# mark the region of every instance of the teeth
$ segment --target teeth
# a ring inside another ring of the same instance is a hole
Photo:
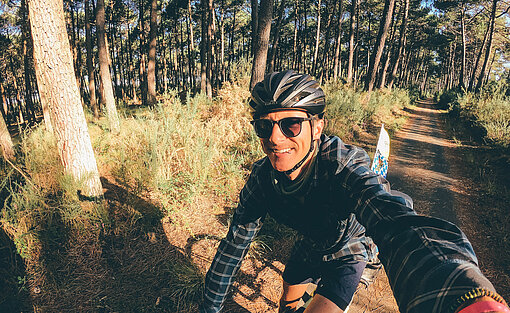
[[[279,150],[274,149],[273,151],[276,153],[285,153],[290,152],[291,149],[289,148],[285,149]]]

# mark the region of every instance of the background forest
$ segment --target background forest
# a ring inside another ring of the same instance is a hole
[[[257,139],[250,128],[247,104],[250,88],[268,72],[289,69],[310,74],[322,83],[328,100],[328,131],[354,143],[383,122],[392,133],[404,124],[404,111],[417,97],[435,97],[454,119],[465,122],[479,131],[485,143],[508,151],[510,140],[510,0],[437,1],[394,0],[253,0],[249,1],[117,0],[4,0],[0,2],[0,161],[0,251],[0,291],[0,311],[194,312],[199,300],[203,277],[236,204],[237,196],[253,162],[262,156]],[[277,242],[284,252],[291,244],[295,233],[269,221],[249,255],[260,263],[271,256],[268,247]]]

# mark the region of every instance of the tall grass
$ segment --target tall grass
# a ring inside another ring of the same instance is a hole
[[[168,93],[164,102],[155,109],[141,111],[132,117],[123,119],[120,134],[114,136],[103,132],[93,141],[102,168],[107,168],[116,180],[135,193],[151,192],[160,193],[159,199],[168,212],[190,204],[194,197],[210,190],[226,193],[228,190],[237,189],[244,179],[245,171],[251,162],[261,154],[257,151],[256,140],[250,131],[249,118],[244,102],[248,97],[246,89],[236,84],[227,84],[219,93],[218,98],[213,101],[202,94],[188,98],[182,104],[175,92]]]
[[[475,124],[484,129],[486,133],[485,137],[491,142],[506,147],[510,147],[510,98],[501,93],[492,93],[484,92],[479,94],[467,93],[459,97],[453,104],[455,108],[461,116],[468,119]]]
[[[405,120],[400,111],[410,105],[410,98],[406,91],[397,89],[392,91],[388,90],[379,90],[372,92],[370,98],[367,103],[367,94],[338,83],[329,82],[324,85],[324,90],[327,96],[327,108],[328,126],[327,131],[343,138],[352,138],[358,132],[364,129],[369,125],[378,125],[385,123],[386,128],[393,130],[399,129]]]

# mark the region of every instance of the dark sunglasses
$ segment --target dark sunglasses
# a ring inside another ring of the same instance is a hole
[[[289,117],[275,121],[268,119],[259,119],[251,121],[251,123],[254,127],[256,133],[258,137],[263,138],[270,138],[273,130],[274,124],[278,124],[281,131],[285,136],[289,138],[298,136],[301,132],[302,126],[303,121],[309,121],[314,119],[314,117],[303,118],[301,117]]]

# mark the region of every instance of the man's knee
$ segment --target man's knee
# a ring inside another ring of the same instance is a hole
[[[296,312],[301,312],[304,310],[303,306],[312,298],[313,290],[316,285],[310,284],[305,284],[291,285],[285,282],[283,284],[283,290],[279,305],[279,313]],[[311,292],[308,290],[312,290]],[[302,310],[299,308],[303,308]]]

